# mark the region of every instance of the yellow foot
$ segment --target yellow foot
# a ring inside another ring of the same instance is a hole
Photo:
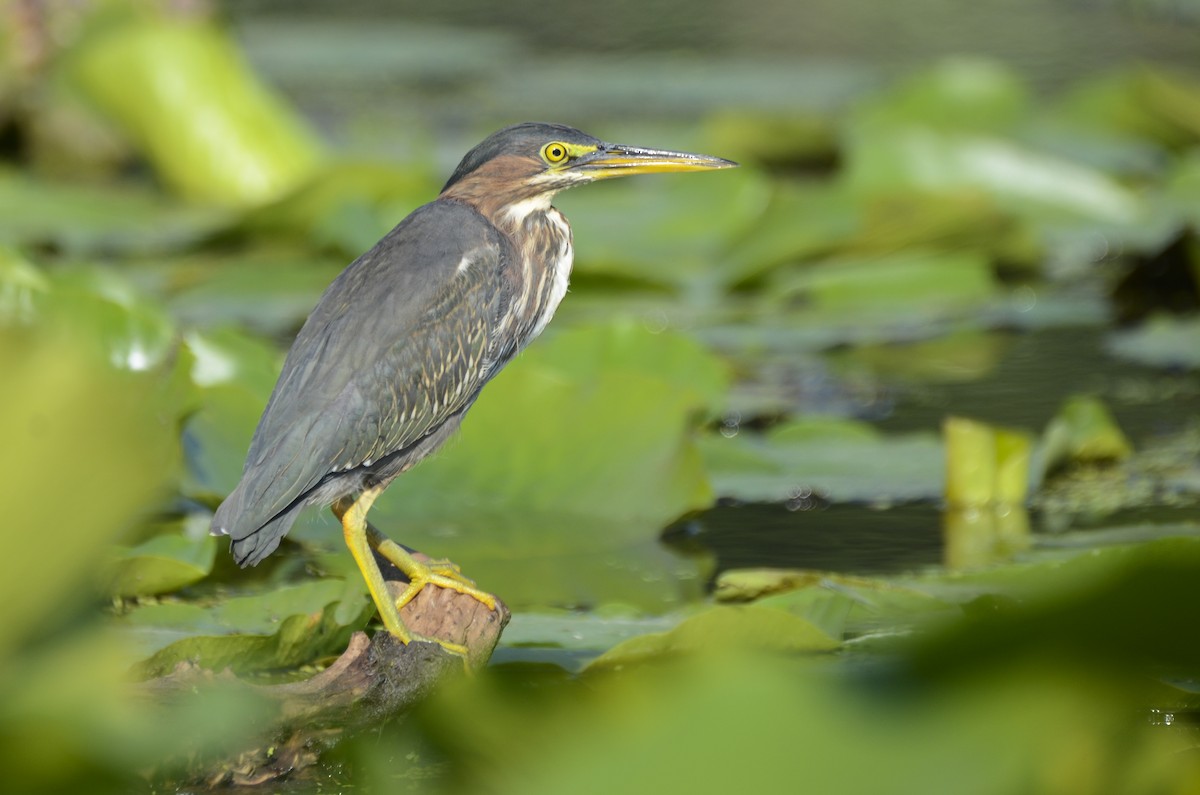
[[[461,575],[455,566],[448,574],[439,564],[430,565],[418,563],[405,573],[411,579],[404,591],[395,601],[398,611],[410,602],[428,585],[444,588],[472,597],[494,612],[497,608],[496,597],[476,587],[472,581]]]

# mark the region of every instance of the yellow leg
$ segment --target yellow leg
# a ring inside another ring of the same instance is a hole
[[[333,505],[333,511],[342,523],[345,540],[367,584],[385,628],[405,645],[413,640],[431,640],[451,652],[465,657],[467,650],[462,645],[417,636],[408,629],[400,615],[400,610],[427,585],[431,584],[471,596],[491,609],[496,609],[495,597],[476,588],[472,582],[461,575],[453,564],[444,561],[428,564],[418,561],[408,552],[366,522],[366,515],[383,488],[367,489],[355,499],[345,498]],[[373,548],[402,571],[410,581],[404,593],[397,599],[392,598],[371,550]]]

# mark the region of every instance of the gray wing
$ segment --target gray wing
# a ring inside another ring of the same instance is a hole
[[[242,479],[214,516],[212,532],[230,534],[239,564],[255,563],[273,551],[312,491],[331,473],[366,465],[414,445],[469,405],[486,380],[494,348],[490,336],[503,295],[501,273],[507,254],[503,237],[474,211],[456,203],[436,202],[418,210],[350,266],[330,286],[296,338],[250,446]]]

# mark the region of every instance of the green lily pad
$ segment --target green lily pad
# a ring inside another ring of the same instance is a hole
[[[52,290],[44,304],[47,312],[61,318],[82,313],[88,318],[90,332],[96,344],[106,352],[108,360],[114,367],[136,371],[150,370],[164,363],[176,348],[175,324],[158,303],[144,297],[120,276],[111,270],[98,268],[79,268],[57,273],[52,280]]]
[[[761,216],[753,226],[733,243],[723,267],[724,278],[728,283],[737,284],[753,280],[775,267],[787,263],[807,260],[839,250],[860,231],[863,223],[863,213],[858,199],[839,185],[782,183],[776,186]]]
[[[1106,346],[1111,353],[1121,358],[1158,367],[1200,369],[1200,318],[1179,318],[1159,314],[1137,328],[1113,333],[1109,336]]]
[[[187,467],[183,488],[185,494],[211,501],[219,500],[231,491],[240,479],[250,441],[270,393],[238,383],[226,383],[198,391],[199,407],[185,422],[183,436]]]
[[[731,437],[712,435],[701,438],[700,446],[717,495],[759,502],[782,502],[801,494],[816,493],[833,501],[879,502],[937,498],[941,495],[945,465],[943,444],[934,434],[920,433],[886,437],[864,423],[829,417],[813,417],[783,425],[762,436],[743,432]]]
[[[670,334],[655,335],[602,328],[574,332],[560,341],[533,347],[490,383],[464,422],[461,437],[433,460],[402,476],[389,490],[389,500],[409,515],[450,518],[489,508],[517,511],[521,515],[539,512],[568,516],[607,516],[622,522],[638,518],[666,523],[685,511],[707,505],[712,498],[692,440],[703,393],[681,386],[681,373],[658,369],[676,352],[686,361],[703,361],[693,341]],[[611,351],[640,337],[644,350],[621,369],[605,370],[602,366]],[[722,366],[714,361],[701,371],[700,384],[709,393]]]
[[[1002,208],[1039,222],[1048,214],[1069,218],[1081,218],[1131,226],[1148,215],[1138,196],[1101,171],[1030,149],[1002,138],[942,131],[916,125],[865,124],[852,131],[845,178],[849,187],[862,196],[900,190],[959,192],[972,189],[984,191]]]
[[[167,200],[160,194],[145,187],[124,184],[82,185],[33,178],[10,170],[0,169],[0,242],[28,245],[51,245],[69,254],[80,255],[119,252],[127,254],[160,252],[196,242],[227,224],[230,219],[225,212],[210,209],[184,207]]]
[[[718,173],[683,175],[673,178],[631,180],[621,185],[599,185],[588,190],[563,194],[556,202],[571,221],[574,232],[577,268],[581,274],[616,276],[653,284],[676,287],[692,282],[713,282],[714,268],[735,236],[746,230],[766,207],[770,186],[761,174],[747,167]]]
[[[942,129],[998,132],[1010,129],[1027,116],[1030,104],[1029,90],[1015,71],[999,62],[975,57],[959,57],[940,60],[932,67],[908,78],[862,106],[858,112],[876,122],[884,120],[903,123],[919,123]]]
[[[882,319],[955,313],[961,314],[977,308],[995,294],[989,262],[981,255],[969,253],[953,254],[909,251],[902,253],[869,258],[830,260],[776,275],[769,288],[771,298],[795,306],[803,306],[806,312],[837,316],[843,319],[850,313]]]
[[[840,642],[827,634],[811,622],[782,610],[756,606],[718,606],[685,620],[670,631],[637,636],[619,644],[591,662],[587,668],[589,672],[615,670],[681,654],[716,653],[743,653],[749,650],[783,652],[828,652],[839,648]]]
[[[179,662],[190,661],[218,672],[228,667],[238,672],[295,667],[344,648],[351,633],[363,627],[374,611],[360,580],[325,579],[281,588],[258,595],[232,598],[209,607],[188,603],[168,602],[139,606],[122,619],[123,623],[138,630],[135,638],[146,644],[165,644],[160,648],[144,648],[152,653],[133,668],[136,675],[146,678],[168,674]]]
[[[539,344],[535,355],[540,362],[561,371],[564,375],[581,380],[595,379],[604,373],[631,372],[654,375],[682,392],[695,394],[710,411],[720,411],[730,386],[730,366],[688,335],[669,331],[654,332],[633,321],[619,319],[605,324],[566,330]]]
[[[332,163],[321,169],[313,179],[296,191],[269,205],[249,211],[239,228],[252,233],[277,235],[290,238],[305,237],[324,247],[332,248],[352,258],[369,249],[401,219],[418,206],[433,199],[439,189],[436,181],[417,167],[365,161],[346,161]]]
[[[135,547],[117,549],[106,591],[117,596],[146,596],[172,592],[203,579],[212,569],[217,547],[214,538],[206,534],[196,538],[176,533],[158,535]]]
[[[300,327],[328,285],[349,262],[344,255],[318,255],[300,249],[267,247],[250,249],[233,255],[218,256],[203,254],[144,264],[134,270],[130,277],[155,286],[166,298],[166,306],[182,323],[208,328],[237,324],[266,334],[281,335],[291,334]]]
[[[926,340],[900,344],[867,344],[829,352],[824,358],[835,363],[840,373],[851,378],[865,370],[889,380],[927,384],[950,384],[976,381],[993,373],[1011,346],[1012,335],[978,330],[960,330]]]

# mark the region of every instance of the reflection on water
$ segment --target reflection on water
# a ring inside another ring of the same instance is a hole
[[[939,565],[943,557],[941,508],[933,504],[909,504],[880,510],[860,505],[831,505],[795,512],[780,504],[720,505],[696,520],[667,532],[663,538],[670,544],[694,543],[711,550],[717,556],[717,574],[728,569],[768,567],[812,569],[861,574],[897,573]]]

